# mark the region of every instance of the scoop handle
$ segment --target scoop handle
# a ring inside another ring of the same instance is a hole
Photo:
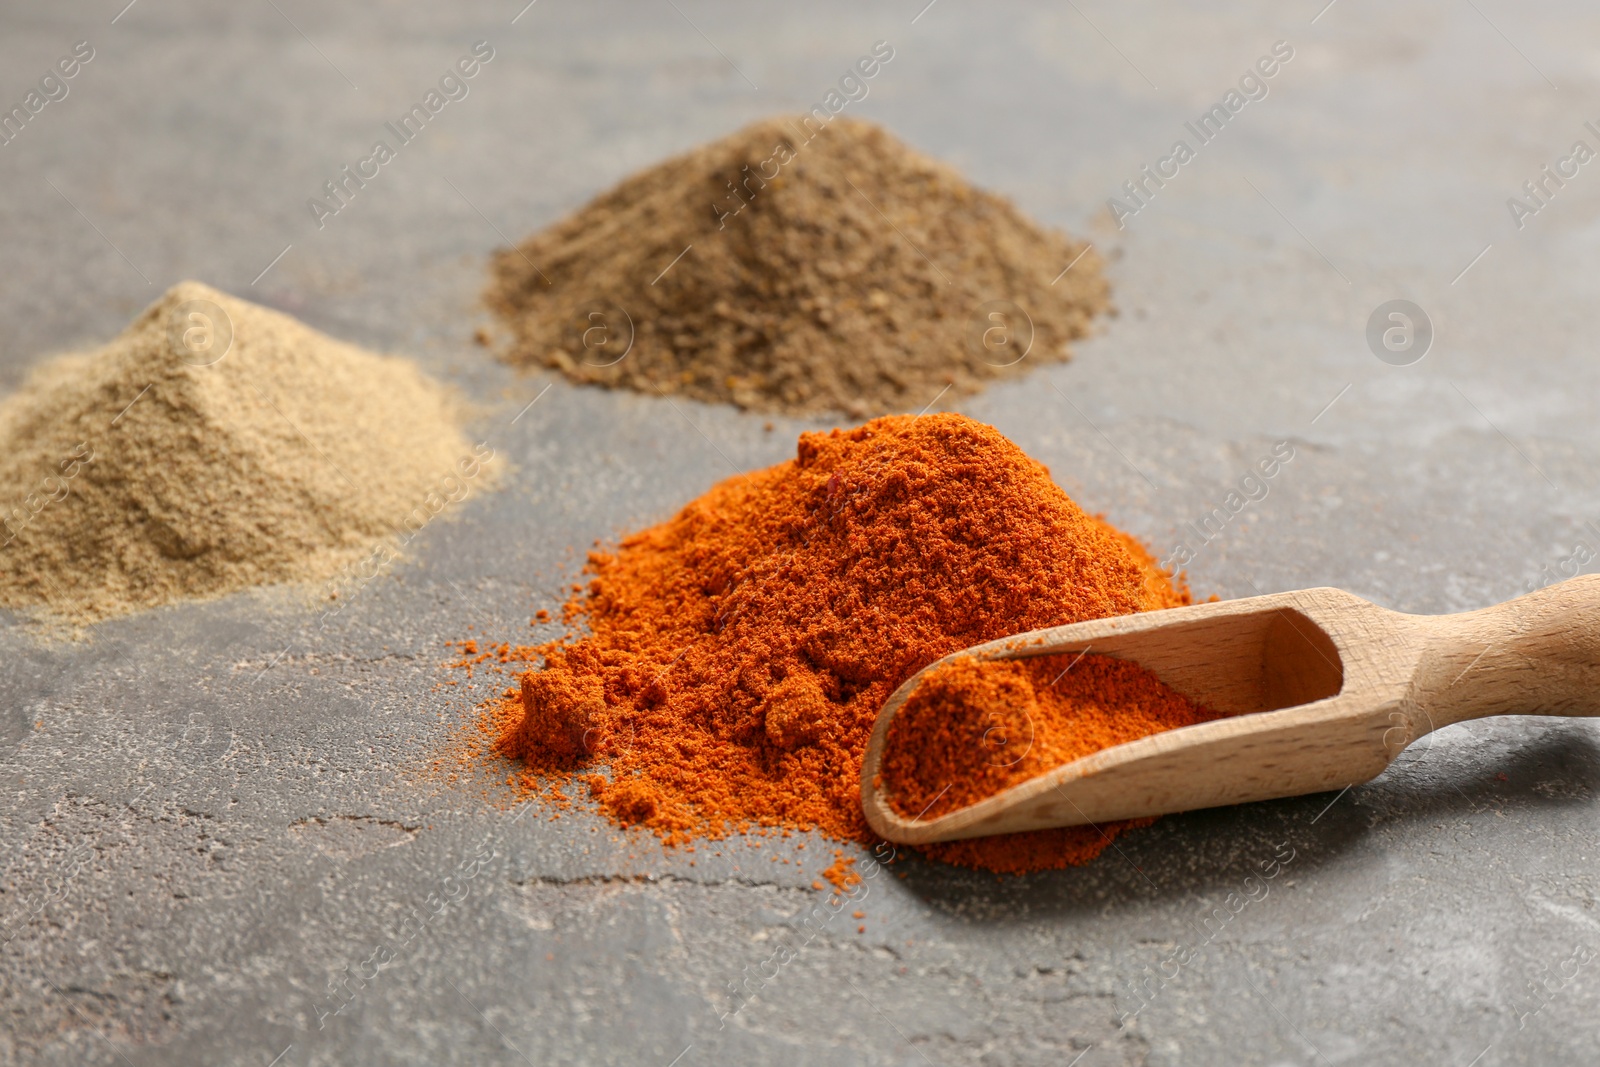
[[[1495,714],[1525,714],[1567,716],[1600,716],[1600,574],[1588,574],[1564,581],[1492,607],[1456,615],[1428,617],[1423,655],[1414,674],[1410,697],[1414,707],[1426,715],[1434,727]]]

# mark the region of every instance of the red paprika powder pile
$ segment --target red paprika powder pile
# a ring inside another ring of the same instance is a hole
[[[802,434],[794,461],[728,479],[658,526],[627,536],[615,552],[590,554],[587,586],[566,608],[566,622],[586,621],[591,634],[541,646],[544,662],[489,710],[496,750],[525,762],[524,784],[535,791],[582,777],[603,811],[619,824],[646,826],[673,844],[762,827],[817,830],[839,839],[874,842],[860,807],[859,775],[867,739],[884,700],[909,675],[950,652],[1020,631],[1188,603],[1189,597],[1134,539],[1079,509],[1034,460],[992,428],[956,414],[881,417],[855,429]],[[998,871],[1019,872],[1086,862],[1110,842],[1099,830],[1073,828],[925,847],[935,858]]]

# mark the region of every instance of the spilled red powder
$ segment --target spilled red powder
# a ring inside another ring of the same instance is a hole
[[[893,718],[886,738],[883,763],[875,783],[893,809],[907,818],[937,818],[1094,752],[1160,732],[1220,718],[1221,714],[1198,704],[1165,684],[1156,674],[1134,662],[1104,655],[1073,652],[1004,660],[955,659],[927,673]]]
[[[590,553],[587,583],[566,606],[565,621],[587,621],[591,634],[539,646],[544,668],[525,672],[517,689],[489,704],[483,726],[496,752],[524,761],[523,788],[547,791],[579,779],[615,823],[647,827],[672,844],[759,828],[814,829],[840,840],[875,843],[860,808],[859,777],[867,739],[884,700],[905,678],[938,658],[977,643],[1037,628],[1188,603],[1189,598],[1133,539],[1077,507],[1039,465],[992,428],[955,414],[883,417],[854,429],[801,435],[796,460],[721,482],[668,521],[625,538],[615,553]],[[1128,824],[982,839],[922,849],[933,857],[985,869],[1016,872],[1087,862]],[[594,771],[605,767],[610,779],[596,787]]]
[[[853,886],[862,882],[862,875],[854,869],[855,858],[845,856],[842,850],[835,850],[833,863],[822,872],[822,877],[833,886],[836,893],[841,894],[845,893]]]

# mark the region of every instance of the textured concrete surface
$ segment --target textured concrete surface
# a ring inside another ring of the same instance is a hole
[[[95,56],[0,152],[0,389],[53,351],[106,339],[167,284],[190,276],[291,312],[338,336],[412,356],[486,405],[476,432],[518,468],[509,488],[425,529],[409,558],[366,586],[327,626],[289,596],[249,595],[107,623],[82,644],[42,644],[15,620],[0,625],[0,1062],[59,1064],[673,1063],[1099,1065],[1592,1064],[1597,1039],[1600,739],[1588,721],[1492,720],[1442,730],[1375,782],[1343,793],[1169,818],[1082,870],[1004,881],[912,861],[867,884],[865,934],[808,887],[832,846],[749,847],[672,854],[584,814],[520,818],[482,787],[442,788],[426,770],[475,692],[444,686],[443,643],[467,632],[522,637],[536,608],[555,607],[589,543],[663,517],[720,476],[789,455],[799,423],[555,385],[513,424],[547,379],[509,374],[471,343],[484,256],[642,166],[764,114],[813,104],[879,38],[897,53],[853,111],[880,121],[1046,220],[1092,237],[1109,254],[1121,312],[1074,360],[961,404],[1045,461],[1074,496],[1169,552],[1275,442],[1291,441],[1295,459],[1188,567],[1197,592],[1225,597],[1330,583],[1406,611],[1458,611],[1511,597],[1600,549],[1593,340],[1600,164],[1581,166],[1519,230],[1506,201],[1582,141],[1600,149],[1600,14],[1579,2],[1235,3],[1194,12],[1146,3],[791,5],[496,3],[349,5],[102,0],[2,7],[0,102],[9,107],[80,39]],[[304,203],[479,39],[496,51],[469,89],[320,230]],[[1119,231],[1105,204],[1282,39],[1294,58]],[[1424,307],[1438,334],[1425,359],[1404,367],[1379,362],[1363,337],[1370,312],[1395,297]]]

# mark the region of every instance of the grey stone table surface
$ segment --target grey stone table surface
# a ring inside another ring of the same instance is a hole
[[[767,3],[475,0],[453,4],[74,0],[0,6],[0,106],[15,107],[79,41],[93,56],[0,143],[0,391],[53,352],[104,341],[170,283],[195,277],[370,347],[406,354],[486,405],[473,432],[516,466],[507,488],[436,524],[327,625],[286,598],[254,593],[105,623],[81,643],[40,642],[20,620],[0,621],[0,1062],[58,1064],[1081,1064],[1593,1064],[1599,1046],[1600,738],[1587,720],[1490,719],[1441,730],[1378,779],[1345,792],[1167,818],[1080,870],[1001,880],[910,859],[865,886],[859,924],[809,887],[830,842],[795,838],[779,854],[736,840],[691,858],[577,810],[552,823],[477,787],[441,787],[426,771],[477,692],[443,686],[444,643],[467,632],[527,639],[532,612],[557,606],[590,544],[660,519],[731,471],[783,460],[807,422],[589,389],[505,370],[472,343],[486,254],[568,211],[631,171],[767,114],[815,105],[877,40],[895,49],[865,98],[847,105],[1105,252],[1121,313],[1063,363],[958,403],[1048,464],[1064,489],[1168,554],[1187,542],[1195,590],[1228,598],[1326,583],[1409,612],[1469,610],[1589,565],[1600,545],[1600,363],[1592,355],[1600,218],[1600,12],[1575,0],[1178,4]],[[494,56],[428,127],[320,227],[306,205],[479,40]],[[1365,335],[1375,308],[1410,299],[1433,326],[1432,346],[1377,358]],[[1193,529],[1279,441],[1294,453],[1265,493],[1204,540]],[[1221,103],[1228,122],[1204,142],[1187,128]],[[1169,175],[1136,200],[1122,189],[1147,165]],[[1279,43],[1293,55],[1259,81],[1244,77]]]

